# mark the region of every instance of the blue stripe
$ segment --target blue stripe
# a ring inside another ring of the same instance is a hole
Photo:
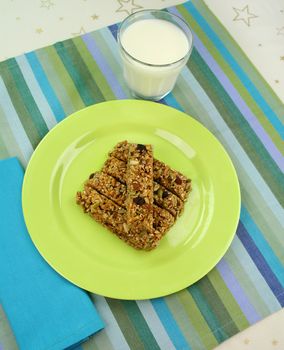
[[[270,267],[274,273],[277,277],[283,288],[284,286],[284,269],[271,247],[264,237],[263,233],[259,229],[250,216],[246,208],[242,205],[241,211],[241,215],[240,215],[242,222],[246,229],[249,233],[255,244],[265,258]]]
[[[158,298],[156,299],[152,299],[151,302],[161,321],[174,345],[177,349],[188,350],[192,349],[189,346],[176,322],[171,313],[166,303],[163,298]]]
[[[65,113],[56,95],[53,90],[43,69],[40,62],[37,57],[35,52],[30,52],[25,55],[40,86],[50,106],[57,121],[60,122],[65,117]]]
[[[199,13],[192,3],[193,2],[188,2],[183,5],[191,14],[195,19],[206,34],[210,39],[221,54],[226,60],[238,76],[246,88],[250,93],[269,120],[282,137],[284,137],[284,128],[281,122],[277,116],[251,81],[243,70],[235,60],[231,54],[211,28],[205,20]]]
[[[177,101],[172,93],[170,93],[161,100],[159,101],[162,103],[179,110],[183,112],[184,112],[184,109],[182,107]]]
[[[284,290],[274,273],[259,250],[250,236],[241,220],[237,230],[237,235],[248,252],[258,269],[259,270],[282,307],[284,306]]]
[[[115,39],[116,40],[117,40],[117,36],[118,28],[119,27],[118,24],[114,24],[109,26],[108,27]]]

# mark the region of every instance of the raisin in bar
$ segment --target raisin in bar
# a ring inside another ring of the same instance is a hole
[[[156,181],[175,194],[181,199],[185,201],[191,189],[191,180],[185,177],[184,175],[177,171],[172,169],[167,165],[160,161],[155,159],[153,163],[153,167],[154,177]]]
[[[127,194],[126,206],[127,216],[126,222],[130,233],[135,235],[139,235],[142,237],[150,237],[153,233],[153,153],[151,145],[133,144],[129,144],[129,151],[126,176]]]
[[[154,181],[153,185],[154,195],[154,203],[163,208],[167,210],[175,217],[181,214],[184,206],[184,202],[177,196],[169,191],[163,186]],[[126,171],[127,167],[125,162],[113,157],[109,157],[105,163],[102,169],[103,172],[113,177],[123,184],[127,183],[126,182]]]
[[[171,168],[167,165],[160,161],[154,158],[153,163],[153,174],[154,180],[165,187],[169,191],[174,193],[184,201],[185,201],[191,189],[191,180],[179,172]],[[111,157],[114,157],[122,161],[126,162],[129,150],[129,144],[127,141],[123,141],[118,143],[110,154]]]
[[[117,236],[128,244],[137,249],[152,250],[158,245],[160,240],[174,223],[174,219],[172,215],[165,210],[155,206],[153,210],[154,215],[153,230],[149,236],[145,236],[137,234],[135,235],[129,232],[128,228],[125,222],[126,218],[126,210],[115,203],[92,188],[87,186],[86,183],[85,188],[82,192],[78,192],[76,198],[77,203],[83,208],[84,212],[88,213],[91,217],[117,235]]]

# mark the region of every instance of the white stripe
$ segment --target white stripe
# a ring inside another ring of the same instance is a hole
[[[15,109],[10,98],[9,94],[3,81],[0,76],[0,103],[8,124],[10,125],[10,128],[22,152],[26,166],[33,152],[33,148],[27,135],[23,127]]]
[[[128,343],[126,341],[122,332],[106,301],[104,297],[92,294],[92,297],[94,301],[96,307],[98,311],[105,324],[105,326],[104,330],[106,333],[110,342],[115,350],[130,350]]]
[[[37,80],[36,79],[30,66],[25,56],[21,55],[16,58],[18,64],[24,77],[26,83],[35,101],[35,102],[39,109],[42,116],[43,117],[48,128],[49,129],[56,125],[57,122],[53,112],[46,99]]]
[[[150,301],[146,300],[142,300],[144,301],[137,301],[137,304],[151,331],[156,341],[161,349],[168,350],[174,350],[175,348],[168,335],[163,326],[152,305]]]

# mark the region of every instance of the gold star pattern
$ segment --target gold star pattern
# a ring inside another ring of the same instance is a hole
[[[248,26],[252,25],[251,24],[250,21],[253,19],[258,17],[258,16],[250,12],[249,9],[248,5],[247,5],[242,9],[238,9],[233,7],[233,9],[236,14],[236,15],[233,19],[233,21],[242,21]]]
[[[16,20],[20,20],[21,18],[17,16],[16,19]]]
[[[280,28],[276,28],[277,30],[277,35],[284,35],[284,26]]]
[[[283,61],[284,61],[284,56],[280,56],[280,60]]]
[[[244,338],[244,344],[246,344],[246,345],[250,343],[250,341],[247,337],[245,340]]]
[[[43,31],[43,29],[42,28],[38,28],[35,30],[37,34],[41,34]]]
[[[273,347],[274,346],[278,345],[278,341],[274,339],[272,342]]]
[[[81,26],[80,31],[76,33],[72,33],[73,36],[78,36],[86,33],[86,32],[83,26]]]
[[[143,8],[143,7],[137,4],[135,4],[134,0],[117,0],[120,6],[116,11],[117,12],[126,12],[128,16],[129,15],[135,12],[135,10],[137,10]]]
[[[91,16],[92,20],[96,20],[100,17],[98,16],[95,14]]]
[[[43,8],[50,9],[53,5],[54,7],[54,3],[50,0],[41,0],[41,6],[39,6]]]
[[[278,84],[279,82],[279,80],[275,80],[275,83]]]
[[[59,17],[59,19],[61,22],[64,18],[65,17]]]

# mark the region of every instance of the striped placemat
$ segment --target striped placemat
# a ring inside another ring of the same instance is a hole
[[[202,123],[217,136],[230,155],[238,172],[242,195],[241,217],[236,236],[227,254],[207,276],[188,288],[164,298],[136,302],[115,300],[91,295],[106,325],[105,329],[83,345],[84,349],[112,350],[137,349],[211,349],[221,342],[284,306],[284,263],[283,212],[284,192],[283,161],[284,107],[230,36],[201,0],[194,0],[167,10],[184,18],[191,26],[195,35],[195,47],[187,66],[183,71],[173,92],[161,101],[191,115]],[[117,24],[109,27],[32,52],[0,63],[0,159],[16,155],[25,167],[37,144],[48,131],[66,116],[88,105],[112,99],[131,98],[123,80],[116,42]],[[12,332],[9,328],[3,312],[0,307],[0,348],[6,350],[17,349]]]

